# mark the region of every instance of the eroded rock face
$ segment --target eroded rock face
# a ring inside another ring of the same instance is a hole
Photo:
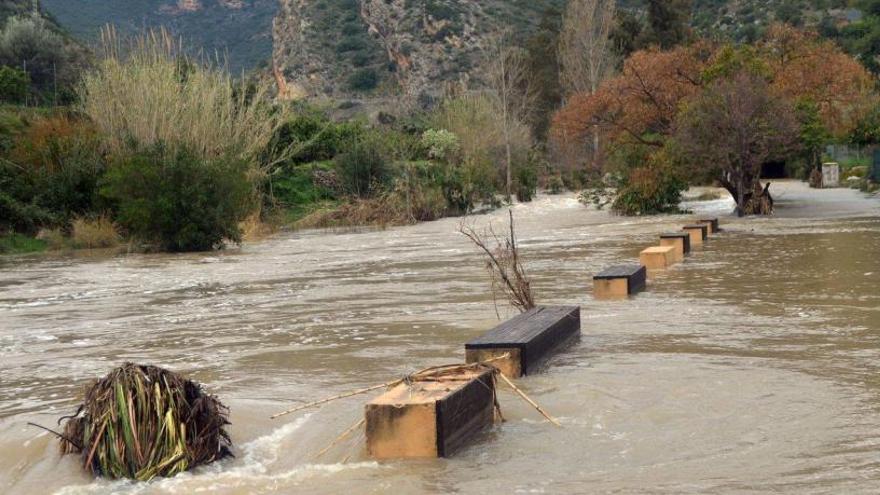
[[[535,0],[526,6],[516,5],[508,0],[465,1],[461,0],[280,0],[280,8],[274,24],[274,66],[283,77],[289,93],[310,97],[403,96],[410,101],[442,94],[447,85],[478,86],[480,82],[483,51],[490,39],[502,29],[510,27],[519,32],[537,24],[544,9],[561,5],[565,0]]]

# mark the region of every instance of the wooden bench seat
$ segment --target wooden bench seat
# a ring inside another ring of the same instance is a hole
[[[502,371],[507,377],[518,377],[534,373],[545,360],[573,341],[580,333],[580,308],[575,306],[569,307],[544,306],[535,308],[506,321],[479,337],[465,344],[466,359],[468,363],[481,362],[509,354],[508,358],[490,363]]]

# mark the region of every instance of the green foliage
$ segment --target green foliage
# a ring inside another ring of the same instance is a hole
[[[0,102],[13,103],[23,103],[28,95],[30,83],[30,78],[28,73],[23,70],[3,65],[0,68]]]
[[[83,64],[78,55],[62,36],[55,31],[43,18],[37,15],[10,17],[0,32],[0,65],[20,68],[27,72],[34,94],[40,95],[43,102],[64,103],[72,101],[73,89]]]
[[[676,174],[671,168],[663,166],[646,166],[636,168],[631,171],[624,186],[618,190],[617,196],[612,205],[612,209],[617,213],[628,216],[664,213],[676,213],[680,212],[681,193],[687,189],[687,183]]]
[[[346,193],[359,198],[368,198],[383,190],[391,181],[391,171],[386,156],[383,155],[381,147],[374,136],[358,140],[351,148],[334,159],[334,167],[339,178],[341,186]]]
[[[428,157],[443,162],[448,162],[454,160],[460,151],[461,147],[458,137],[453,133],[444,129],[437,130],[433,129],[429,129],[422,134],[421,141],[422,146],[427,150]]]
[[[770,78],[771,70],[757,52],[756,48],[751,45],[735,46],[731,44],[727,44],[718,51],[712,65],[705,69],[702,74],[703,80],[707,84],[720,79],[729,79],[743,72],[764,78]]]
[[[379,76],[377,70],[370,68],[363,68],[355,71],[348,79],[348,86],[350,90],[365,92],[376,88],[379,81]]]
[[[880,105],[876,105],[860,119],[850,134],[848,140],[852,143],[858,145],[868,145],[880,143]]]
[[[121,159],[109,169],[101,192],[116,205],[118,223],[136,237],[165,251],[204,251],[221,247],[226,240],[238,243],[242,240],[239,225],[253,209],[253,188],[248,176],[249,165],[239,159],[224,157],[206,160],[185,148],[170,152],[160,145],[155,146]]]
[[[537,192],[538,182],[538,175],[536,166],[530,161],[526,161],[515,164],[514,170],[514,190],[518,201],[523,202],[529,202],[533,200]]]
[[[306,107],[297,112],[292,118],[280,126],[272,140],[270,146],[278,149],[293,148],[293,153],[289,160],[294,163],[304,163],[331,160],[354,141],[361,138],[366,132],[366,127],[361,121],[335,122],[331,121],[326,114],[314,108]]]
[[[0,254],[22,254],[39,252],[44,251],[47,247],[47,243],[42,240],[33,238],[25,235],[12,233],[13,234],[0,235]],[[3,193],[0,193],[1,198]]]

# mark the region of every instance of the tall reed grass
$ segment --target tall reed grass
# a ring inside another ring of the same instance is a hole
[[[192,57],[186,53],[181,42],[163,29],[149,31],[132,38],[121,38],[111,26],[102,30],[101,37],[102,58],[94,71],[85,76],[79,90],[81,110],[91,118],[107,138],[108,152],[125,154],[133,145],[148,146],[160,143],[171,149],[184,147],[205,158],[225,156],[252,161],[257,172],[284,158],[285,150],[275,150],[272,157],[266,155],[267,146],[278,129],[289,118],[288,107],[273,104],[271,98],[271,81],[267,78],[254,81],[236,81],[220,63],[211,63],[203,57]]]

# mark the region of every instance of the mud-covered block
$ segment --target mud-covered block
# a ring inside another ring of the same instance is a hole
[[[580,332],[580,308],[575,306],[569,307],[543,306],[530,310],[502,323],[485,334],[465,344],[466,359],[467,363],[482,362],[507,355],[507,357],[491,362],[493,366],[498,367],[507,377],[518,377],[534,373],[545,360],[574,341]]]
[[[646,285],[647,272],[646,267],[639,265],[620,265],[609,268],[594,276],[594,287],[593,294],[596,299],[609,299],[624,298],[630,295],[634,295],[643,290]]]
[[[698,224],[704,224],[708,225],[708,234],[712,234],[716,233],[720,231],[719,222],[718,218],[705,218],[697,221]]]
[[[678,262],[677,248],[672,246],[654,246],[643,250],[640,254],[640,262],[648,269],[654,270],[661,269],[665,269]]]
[[[494,421],[495,387],[494,370],[484,365],[434,379],[401,383],[367,404],[365,412],[367,449],[370,456],[376,459],[431,458],[450,456],[457,450],[471,441],[481,430],[492,425]]]
[[[673,233],[665,233],[660,235],[660,246],[672,246],[676,248],[676,253],[678,257],[679,261],[683,261],[685,256],[690,253],[690,241],[691,235],[687,232],[677,232]]]
[[[708,229],[709,227],[705,224],[693,224],[691,225],[687,225],[683,227],[683,230],[687,232],[691,235],[691,247],[697,246],[701,246],[708,237]]]

